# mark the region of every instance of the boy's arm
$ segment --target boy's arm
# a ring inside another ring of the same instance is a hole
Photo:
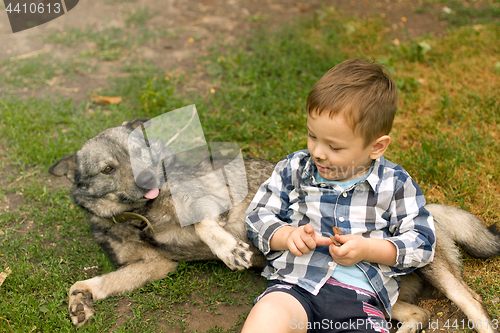
[[[293,254],[300,257],[304,254],[308,254],[310,250],[316,248],[316,246],[327,246],[333,243],[330,238],[321,236],[315,232],[314,228],[310,225],[305,225],[297,228],[290,226],[286,226],[282,227],[275,232],[270,241],[270,248],[274,251],[281,251],[288,250]]]
[[[350,234],[348,235],[336,235],[335,239],[343,245],[339,247],[334,245],[330,246],[329,250],[335,262],[343,266],[351,266],[361,261],[363,261],[391,266],[396,265],[397,249],[393,243],[385,239],[365,238],[355,235]]]
[[[281,250],[275,250],[271,248],[270,241],[274,234],[281,228],[290,225],[284,221],[289,204],[288,194],[290,187],[287,183],[291,183],[291,179],[286,179],[289,172],[283,172],[288,166],[289,159],[285,158],[277,164],[270,178],[262,184],[249,206],[246,212],[246,219],[245,223],[248,236],[255,246],[269,259],[279,256],[282,252],[275,252]],[[285,176],[281,175],[285,173]]]
[[[396,263],[394,267],[401,270],[402,273],[408,273],[416,268],[424,266],[432,261],[434,256],[436,241],[434,223],[431,213],[424,209],[425,203],[425,198],[418,185],[409,176],[404,185],[395,192],[390,219],[392,228],[391,231],[393,236],[385,239],[394,244],[397,250]]]
[[[435,244],[435,234],[432,216],[424,208],[425,200],[417,184],[409,177],[404,185],[395,193],[391,216],[394,236],[385,239],[365,238],[355,235],[336,235],[335,239],[343,245],[339,247],[330,246],[330,253],[335,261],[344,266],[350,266],[362,261],[381,264],[398,268],[401,272],[408,273],[414,269],[425,265],[433,259]]]
[[[245,222],[248,236],[255,246],[259,248],[269,260],[278,257],[283,251],[288,250],[293,254],[297,256],[301,256],[310,252],[310,250],[319,245],[329,245],[333,242],[328,238],[317,234],[311,225],[307,225],[296,228],[292,226],[286,221],[289,216],[289,193],[294,188],[292,179],[293,173],[290,163],[289,156],[277,164],[271,176],[259,189],[251,203],[246,213],[247,217]]]

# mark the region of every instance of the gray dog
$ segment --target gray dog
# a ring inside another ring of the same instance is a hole
[[[144,172],[134,178],[128,141],[133,130],[143,124],[145,120],[137,119],[103,131],[85,143],[80,150],[57,161],[48,171],[55,176],[67,176],[73,183],[72,193],[74,201],[88,213],[92,235],[97,242],[107,253],[117,270],[113,272],[75,283],[69,290],[69,313],[74,326],[84,325],[94,313],[92,302],[136,289],[147,283],[164,278],[177,268],[179,260],[201,260],[220,259],[233,271],[253,267],[263,267],[265,259],[247,238],[244,223],[246,209],[259,187],[271,174],[275,165],[265,160],[245,159],[248,194],[244,200],[226,212],[214,218],[206,218],[201,221],[181,228],[172,196],[172,190],[186,199],[186,207],[195,204],[209,209],[222,204],[220,198],[228,191],[206,177],[197,190],[205,191],[203,196],[192,196],[193,188],[186,187],[171,188],[157,180],[164,176],[168,179],[178,177],[198,177],[205,161],[195,166],[183,165],[167,152],[161,152],[164,163]],[[427,327],[431,314],[426,310],[411,304],[419,293],[422,279],[428,281],[464,311],[478,332],[495,332],[497,322],[491,320],[481,299],[462,279],[460,253],[455,243],[461,244],[467,252],[476,257],[487,258],[500,254],[500,237],[494,227],[486,228],[480,220],[465,211],[444,205],[430,204],[425,207],[435,216],[437,247],[434,262],[403,278],[400,297],[393,308],[393,318],[402,323],[398,332],[417,332]],[[142,155],[140,146],[132,154]],[[155,149],[152,142],[149,149]]]

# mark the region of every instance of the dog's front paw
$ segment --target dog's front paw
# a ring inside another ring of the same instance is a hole
[[[241,241],[237,241],[233,248],[228,251],[227,255],[223,256],[223,255],[218,257],[231,269],[234,270],[241,270],[250,268],[251,264],[252,253],[250,249],[249,245]]]
[[[69,310],[70,318],[72,322],[75,327],[79,327],[85,324],[94,313],[94,309],[92,305],[93,300],[92,297],[92,293],[87,290],[76,289],[70,293],[69,298]]]

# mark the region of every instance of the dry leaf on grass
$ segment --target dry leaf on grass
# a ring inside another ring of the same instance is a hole
[[[107,104],[105,105],[112,104],[117,104],[121,102],[122,101],[122,97],[117,97],[101,96],[94,93],[92,93],[91,96],[90,95],[92,101],[97,104]]]
[[[1,286],[7,277],[7,276],[11,274],[12,271],[7,267],[5,270],[5,272],[0,272],[0,286]]]

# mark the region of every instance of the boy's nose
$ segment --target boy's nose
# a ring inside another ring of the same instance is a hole
[[[326,158],[326,156],[323,151],[319,146],[320,145],[316,145],[311,153],[313,157],[317,160],[325,160]]]

